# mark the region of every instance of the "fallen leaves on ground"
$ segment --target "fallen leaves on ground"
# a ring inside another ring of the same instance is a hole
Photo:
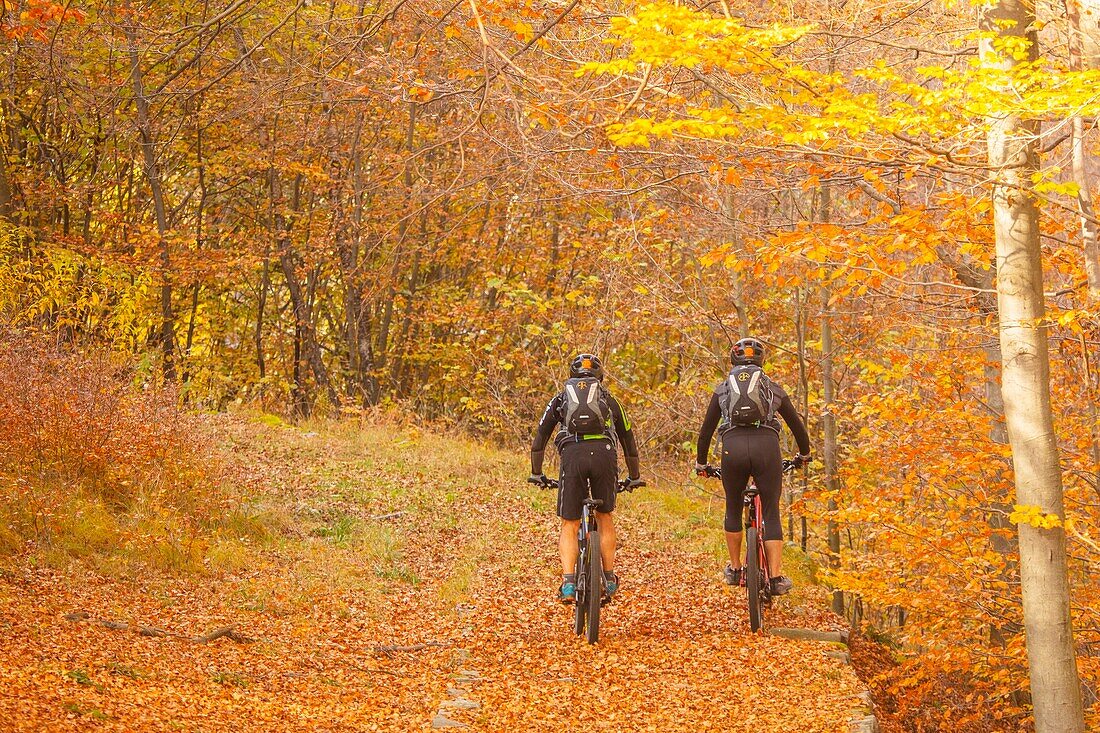
[[[485,679],[468,693],[481,707],[447,714],[474,730],[679,730],[845,731],[863,689],[850,668],[824,655],[830,645],[749,634],[743,592],[722,586],[714,558],[680,549],[663,528],[645,526],[624,498],[620,514],[622,595],[604,609],[600,644],[593,646],[571,632],[571,610],[552,600],[557,581],[556,528],[550,497],[520,484],[520,459],[434,436],[416,439],[417,474],[400,459],[409,439],[392,431],[315,433],[232,424],[222,427],[244,481],[289,513],[284,538],[254,552],[253,567],[203,576],[105,575],[80,562],[64,568],[37,566],[26,555],[0,571],[0,715],[5,730],[414,731],[426,729],[461,668],[472,668]],[[829,628],[835,623],[809,591],[801,589],[770,613],[769,624]],[[162,639],[79,619],[73,613],[171,632]],[[228,625],[255,643],[222,638],[203,644],[193,639]],[[337,519],[358,517],[346,532],[360,539],[344,545]],[[330,533],[308,530],[312,517]],[[355,560],[357,549],[376,553]]]

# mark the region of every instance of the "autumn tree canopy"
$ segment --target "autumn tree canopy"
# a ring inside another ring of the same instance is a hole
[[[48,0],[3,0],[0,32],[0,308],[8,325],[78,348],[108,348],[134,358],[146,382],[176,385],[185,404],[214,411],[245,403],[292,416],[345,414],[384,405],[510,439],[526,435],[570,354],[593,349],[604,355],[611,383],[636,418],[646,454],[681,461],[733,341],[752,333],[773,347],[768,369],[792,390],[828,463],[793,491],[792,517],[807,517],[809,541],[850,619],[883,634],[909,656],[895,686],[914,706],[958,680],[973,686],[967,709],[943,712],[958,725],[989,712],[1029,715],[1018,526],[1063,532],[1076,661],[1088,705],[1100,685],[1100,411],[1100,259],[1095,212],[1100,19],[1093,0],[1035,4],[1024,34],[976,5],[898,1],[885,4],[492,0],[295,3],[249,0],[59,4]],[[1041,275],[1034,319],[1018,319],[1050,354],[1045,384],[1064,508],[1018,502],[1004,405],[1018,397],[1001,389],[1005,321],[998,304],[996,187],[1021,194],[1035,209],[1034,251]],[[990,133],[1004,119],[1020,121],[1028,168],[992,154]]]

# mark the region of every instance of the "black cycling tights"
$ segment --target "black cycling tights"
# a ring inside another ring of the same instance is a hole
[[[782,460],[778,436],[775,431],[767,427],[730,429],[722,437],[722,455],[721,462],[722,480],[726,498],[726,508],[724,527],[727,532],[740,532],[743,528],[743,492],[751,475],[759,491],[764,515],[764,540],[783,540],[783,532],[779,507],[782,481]]]

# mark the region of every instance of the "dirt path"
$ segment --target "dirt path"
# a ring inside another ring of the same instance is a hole
[[[281,428],[229,425],[225,437],[265,513],[279,518],[271,540],[224,566],[199,575],[166,575],[134,565],[116,568],[110,556],[95,562],[45,563],[36,554],[12,558],[0,570],[0,729],[24,731],[420,731],[449,720],[476,731],[559,731],[586,728],[613,731],[847,731],[861,687],[850,668],[825,656],[829,645],[748,634],[742,596],[718,583],[715,558],[672,542],[673,533],[710,532],[709,518],[655,520],[651,510],[663,490],[626,498],[620,515],[623,591],[604,612],[601,644],[592,647],[571,633],[571,610],[556,603],[556,528],[550,496],[521,485],[522,458],[406,428],[346,429],[329,435]],[[804,590],[773,613],[770,623],[827,629],[832,621]],[[204,643],[195,639],[228,625],[238,633]],[[166,634],[142,635],[142,626]]]
[[[619,518],[623,545],[618,564],[624,583],[620,596],[602,613],[601,642],[593,647],[571,632],[571,608],[558,605],[551,597],[557,582],[553,552],[554,521],[527,511],[518,522],[524,528],[520,557],[489,554],[478,576],[473,611],[462,634],[462,644],[471,654],[465,664],[486,679],[470,687],[481,708],[447,715],[480,731],[589,729],[615,731],[786,731],[844,731],[860,706],[860,685],[851,669],[824,653],[836,649],[820,642],[799,642],[749,632],[743,593],[723,586],[707,559],[670,549],[659,551],[646,549],[659,541],[631,521],[628,497]],[[769,624],[830,627],[827,614],[813,614],[782,601],[770,615]]]

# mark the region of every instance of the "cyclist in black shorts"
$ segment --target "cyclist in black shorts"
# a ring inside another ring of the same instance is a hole
[[[531,447],[531,483],[545,485],[550,481],[543,473],[544,449],[552,434],[557,430],[554,440],[560,454],[560,482],[556,514],[562,519],[559,544],[563,576],[558,598],[567,604],[576,600],[576,564],[578,556],[578,535],[584,499],[589,495],[603,502],[595,514],[600,533],[606,592],[609,598],[617,591],[619,582],[614,570],[616,539],[613,517],[618,476],[617,443],[622,445],[631,484],[639,483],[640,466],[638,450],[631,425],[621,405],[602,384],[604,373],[600,359],[592,354],[580,354],[571,361],[570,376],[563,390],[550,401],[538,425]]]
[[[755,424],[737,424],[730,414],[731,390],[729,380],[725,380],[716,389],[704,418],[698,439],[696,473],[705,474],[712,435],[717,427],[721,440],[721,476],[726,498],[724,526],[730,560],[722,574],[729,585],[739,585],[743,572],[741,548],[743,535],[743,491],[752,476],[760,493],[764,516],[765,544],[773,595],[787,594],[792,588],[791,580],[781,574],[783,534],[780,511],[782,464],[779,440],[780,425],[775,413],[781,416],[793,434],[799,450],[795,465],[802,465],[810,461],[810,443],[808,433],[789,396],[778,384],[761,374],[766,383],[771,404],[765,407],[767,418]],[[756,338],[743,338],[736,343],[731,352],[731,363],[735,368],[753,365],[762,369],[765,353],[764,345]]]

